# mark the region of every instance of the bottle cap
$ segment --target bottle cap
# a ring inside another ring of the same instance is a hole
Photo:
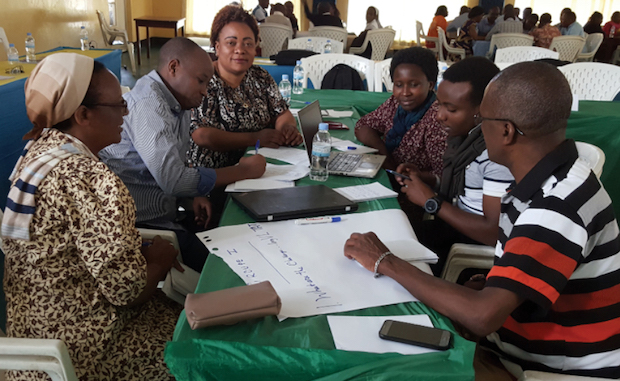
[[[283,74],[282,76],[282,80],[288,80],[289,78],[287,74]]]
[[[320,123],[319,126],[319,130],[322,131],[327,131],[329,128],[329,124],[327,123]]]
[[[81,26],[81,29],[85,29],[85,26]]]
[[[329,39],[327,39],[327,43],[330,43],[332,41]]]
[[[297,60],[296,63],[296,65],[301,65],[301,60]]]
[[[29,32],[28,31],[27,36],[31,36],[32,34],[33,33]]]
[[[10,49],[11,47],[15,47],[16,46],[12,43],[9,44]]]

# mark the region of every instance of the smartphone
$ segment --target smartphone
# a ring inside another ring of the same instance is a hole
[[[427,327],[419,325],[390,320],[386,320],[379,332],[380,338],[393,341],[420,346],[433,349],[445,350],[450,347],[452,339],[452,333],[448,331],[440,329]]]
[[[349,127],[346,125],[342,123],[338,122],[325,122],[329,124],[328,125],[329,130],[349,130]]]

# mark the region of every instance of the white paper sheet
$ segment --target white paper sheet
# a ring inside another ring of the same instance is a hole
[[[309,166],[310,165],[307,152],[305,149],[301,149],[290,147],[280,147],[276,149],[272,148],[263,147],[258,149],[258,153],[262,155],[267,158],[270,158],[296,165],[301,164]],[[246,152],[249,154],[254,154],[257,152],[253,149]]]
[[[0,80],[7,80],[15,78],[14,76],[6,76],[0,75]]]
[[[282,300],[281,317],[299,317],[353,310],[417,300],[395,281],[387,277],[374,278],[372,273],[343,255],[344,243],[352,233],[374,231],[395,255],[421,260],[436,261],[437,257],[418,242],[405,214],[399,209],[386,210],[343,215],[343,222],[309,225],[295,225],[293,220],[266,223],[253,223],[219,228],[196,234],[212,253],[220,257],[248,284],[269,280]]]
[[[361,145],[355,143],[349,140],[343,140],[336,138],[332,137],[332,148],[342,151],[355,154],[359,154],[372,153],[378,152],[378,150],[374,148]],[[349,147],[354,147],[354,149],[350,149]]]
[[[351,186],[338,188],[334,188],[335,191],[352,201],[359,202],[381,199],[388,198],[393,198],[398,196],[398,193],[384,186],[378,182],[373,182],[373,183],[361,185]]]
[[[571,111],[578,111],[579,107],[579,95],[574,93],[573,93],[571,109]]]
[[[274,180],[268,179],[258,178],[260,179],[250,179],[238,181],[234,183],[227,186],[225,190],[227,192],[242,192],[262,190],[273,189],[278,189],[294,187],[295,185],[293,181]]]
[[[331,109],[327,109],[327,116],[331,118],[349,118],[353,115],[353,111],[338,111]]]
[[[267,163],[266,170],[261,179],[277,180],[292,181],[300,179],[307,176],[309,173],[309,168],[306,164],[294,165],[278,165]]]
[[[433,327],[432,323],[428,315],[405,315],[401,316],[327,316],[328,321],[335,345],[337,349],[351,351],[358,351],[376,353],[388,353],[393,352],[407,355],[437,352],[437,350],[381,339],[378,334],[385,320],[392,320],[416,324],[428,327]]]

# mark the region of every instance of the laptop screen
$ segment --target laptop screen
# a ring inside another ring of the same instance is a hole
[[[305,146],[308,154],[308,157],[311,158],[312,144],[313,136],[317,133],[319,124],[323,122],[319,102],[320,101],[316,100],[299,111],[298,112],[298,117],[301,128]]]

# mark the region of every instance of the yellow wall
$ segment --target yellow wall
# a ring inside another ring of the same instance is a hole
[[[90,39],[97,42],[97,47],[104,47],[103,41],[96,13],[97,9],[104,11],[108,9],[107,0],[0,0],[0,26],[4,28],[9,42],[14,43],[20,54],[25,55],[25,38],[27,32],[31,32],[35,39],[37,53],[60,46],[79,47],[79,31],[82,24],[88,30]],[[4,49],[0,49],[0,60],[6,60]]]
[[[127,24],[126,29],[130,40],[136,41],[134,18],[149,15],[172,17],[186,17],[186,0],[126,0],[126,16]],[[174,31],[171,29],[153,28],[149,28],[150,37],[174,37]],[[146,28],[140,28],[140,37],[142,41],[146,38]]]
[[[128,36],[131,41],[136,41],[134,18],[152,14],[153,4],[153,0],[126,0],[126,22],[127,24],[126,29]],[[146,39],[146,28],[140,28],[140,33],[141,39]]]

